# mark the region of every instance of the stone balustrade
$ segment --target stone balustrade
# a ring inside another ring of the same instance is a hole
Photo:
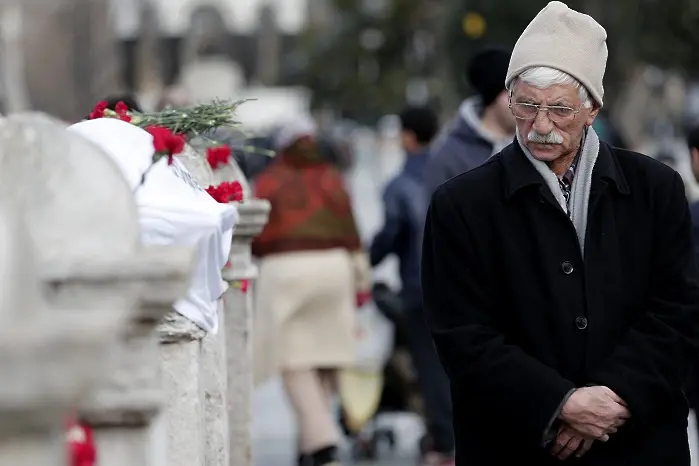
[[[134,195],[111,158],[92,143],[66,130],[64,124],[41,114],[19,114],[0,120],[0,272],[5,285],[0,291],[0,373],[6,382],[0,385],[0,466],[20,464],[65,465],[62,425],[68,415],[76,412],[94,428],[100,466],[135,464],[147,466],[251,466],[251,334],[252,296],[236,284],[245,280],[253,287],[257,272],[251,261],[250,243],[265,225],[270,206],[264,201],[247,199],[238,206],[239,219],[232,242],[229,265],[223,277],[232,284],[219,303],[219,331],[209,334],[172,310],[172,304],[186,292],[194,264],[194,251],[190,248],[142,245]],[[204,187],[219,182],[203,160],[190,152],[182,158],[193,177]],[[234,166],[220,175],[247,184]]]

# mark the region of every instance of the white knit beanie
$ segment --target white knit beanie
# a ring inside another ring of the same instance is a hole
[[[530,23],[519,38],[512,53],[506,78],[505,86],[508,88],[513,79],[529,68],[540,66],[555,68],[572,76],[582,83],[601,108],[603,101],[603,80],[608,54],[605,29],[590,16],[571,9],[564,3],[557,1],[549,2]]]

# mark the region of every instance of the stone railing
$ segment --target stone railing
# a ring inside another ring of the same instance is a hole
[[[138,215],[132,192],[111,157],[76,134],[68,132],[63,124],[40,114],[26,114],[0,119],[0,264],[5,286],[0,291],[0,333],[0,373],[5,381],[0,387],[0,466],[20,464],[63,465],[66,457],[57,447],[65,417],[77,411],[94,429],[100,465],[189,466],[250,466],[251,342],[252,295],[232,285],[219,304],[220,323],[217,334],[208,334],[172,311],[172,304],[186,292],[194,262],[194,250],[171,246],[149,247],[141,246]],[[234,282],[255,280],[256,272],[250,257],[250,243],[266,223],[269,207],[266,202],[250,199],[239,205],[239,218],[224,279]],[[187,166],[204,187],[214,179],[207,166],[190,156]]]

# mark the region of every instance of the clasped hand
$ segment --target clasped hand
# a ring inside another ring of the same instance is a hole
[[[617,429],[623,425],[631,415],[625,402],[608,387],[600,386],[579,388],[570,396],[562,408],[558,418],[563,422],[559,429],[551,450],[551,454],[562,460],[566,459],[572,454],[581,457],[590,449],[595,440],[605,442],[609,440],[609,435],[617,432]]]

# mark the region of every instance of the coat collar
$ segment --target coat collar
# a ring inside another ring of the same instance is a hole
[[[516,139],[500,153],[501,162],[505,170],[505,198],[509,200],[518,192],[527,187],[535,185],[544,186],[545,182],[534,166],[528,161]],[[593,170],[592,179],[593,187],[600,182],[605,183],[610,180],[620,194],[628,195],[630,191],[628,185],[612,148],[607,143],[600,141],[599,154]]]

